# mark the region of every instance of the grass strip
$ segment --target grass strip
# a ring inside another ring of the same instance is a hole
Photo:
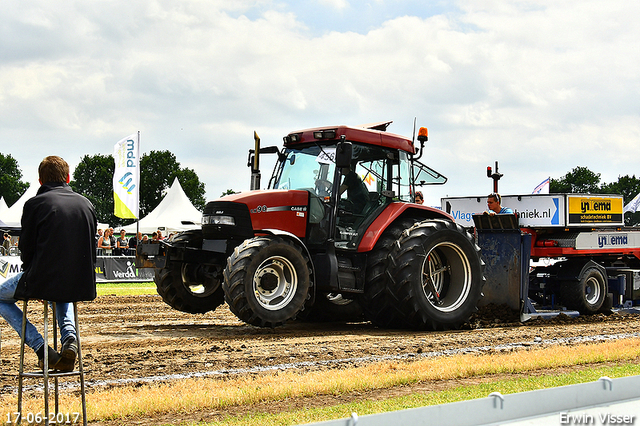
[[[619,340],[573,346],[554,346],[502,353],[476,355],[470,354],[424,359],[408,362],[391,361],[375,363],[360,367],[303,373],[290,371],[251,376],[231,377],[224,379],[188,379],[162,384],[115,388],[91,392],[87,397],[90,420],[109,419],[126,419],[132,417],[150,417],[165,413],[179,414],[200,410],[223,410],[228,407],[283,401],[293,398],[312,397],[319,395],[331,395],[338,396],[356,392],[378,390],[433,381],[481,377],[499,374],[519,374],[542,370],[610,362],[626,363],[640,359],[640,339]],[[66,395],[61,400],[61,412],[72,412],[80,409],[77,399]],[[25,401],[25,411],[37,412],[41,399]],[[502,393],[519,392],[529,388],[517,388],[512,391],[503,389]],[[0,404],[10,406],[6,397],[0,400]],[[453,402],[448,399],[440,399],[437,403]],[[332,418],[345,417],[345,413],[341,412]],[[308,421],[328,420],[314,418]],[[364,414],[368,411],[357,409]]]
[[[98,283],[96,287],[98,296],[109,295],[123,296],[124,295],[128,296],[135,295],[153,295],[157,294],[155,283],[151,282],[137,283],[126,282],[122,283]]]
[[[350,417],[351,413],[356,413],[360,416],[449,403],[487,397],[492,392],[499,392],[503,394],[515,393],[564,386],[595,381],[604,376],[614,378],[640,375],[640,364],[625,364],[617,366],[604,366],[556,375],[542,375],[533,377],[508,379],[479,384],[458,387],[443,391],[424,393],[416,393],[409,395],[389,398],[384,400],[368,400],[326,407],[296,410],[277,413],[268,413],[256,412],[239,416],[229,416],[220,421],[208,422],[188,422],[187,425],[226,426],[252,426],[258,424],[262,426],[276,426],[301,424],[331,420]]]

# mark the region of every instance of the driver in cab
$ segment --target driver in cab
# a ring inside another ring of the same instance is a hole
[[[353,206],[353,213],[361,213],[368,201],[369,193],[364,183],[358,174],[349,167],[347,167],[342,169],[342,173],[344,178],[339,190],[341,195],[347,190],[347,200],[351,202]]]

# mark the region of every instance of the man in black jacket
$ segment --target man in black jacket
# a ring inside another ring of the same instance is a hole
[[[84,197],[74,192],[68,184],[70,180],[68,164],[61,157],[51,156],[44,159],[39,167],[39,180],[41,185],[36,196],[28,200],[23,207],[21,236],[19,244],[23,271],[0,285],[0,314],[20,335],[22,323],[22,310],[14,303],[18,300],[37,299],[56,302],[57,319],[60,330],[62,346],[60,354],[47,346],[42,337],[31,323],[27,320],[25,342],[37,353],[40,367],[44,368],[44,349],[48,348],[49,360],[48,367],[62,371],[73,371],[77,354],[77,337],[72,302],[96,299],[95,271],[96,251],[94,244],[97,222],[93,205]]]

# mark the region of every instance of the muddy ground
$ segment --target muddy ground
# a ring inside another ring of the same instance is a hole
[[[294,369],[305,371],[358,365],[392,357],[411,359],[447,350],[453,353],[457,350],[489,352],[530,345],[575,344],[580,338],[599,339],[614,335],[618,337],[638,336],[640,329],[640,316],[615,314],[569,319],[560,317],[553,320],[538,320],[520,324],[517,315],[503,310],[485,309],[461,330],[453,332],[424,332],[379,329],[366,322],[342,324],[336,323],[310,323],[294,322],[275,329],[263,329],[241,323],[224,305],[214,312],[201,315],[186,314],[174,310],[162,302],[159,296],[100,296],[94,301],[80,304],[80,327],[85,370],[89,389],[117,386],[136,386],[143,382],[178,380],[184,375],[202,373],[216,377],[251,373],[267,369]],[[17,335],[4,322],[0,322],[2,337],[0,357],[0,393],[15,392],[19,350]],[[37,324],[42,315],[42,307],[32,302],[29,317]],[[139,419],[141,424],[152,424],[162,421],[171,422],[177,419],[165,418],[152,420]],[[399,390],[391,390],[371,396],[377,398],[396,394]],[[27,362],[35,367],[36,357],[29,350]],[[314,400],[313,404],[331,402]]]

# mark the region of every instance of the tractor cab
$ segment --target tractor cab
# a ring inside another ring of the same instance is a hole
[[[309,217],[307,241],[310,246],[326,244],[327,240],[333,240],[337,249],[356,250],[366,230],[387,206],[394,202],[413,202],[414,188],[412,184],[417,177],[422,184],[440,184],[446,182],[445,177],[420,163],[412,163],[413,142],[403,137],[369,129],[342,126],[329,129],[315,129],[292,133],[285,137],[285,145],[270,181],[269,189],[288,190],[304,190],[309,192]]]

